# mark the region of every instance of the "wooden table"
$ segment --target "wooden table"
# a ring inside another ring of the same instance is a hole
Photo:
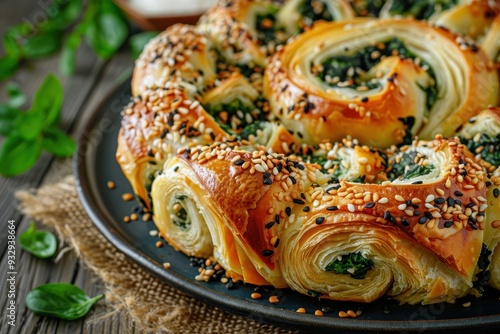
[[[38,259],[16,247],[16,299],[17,303],[15,327],[8,326],[7,321],[7,273],[7,224],[9,220],[15,220],[17,236],[29,226],[30,220],[18,211],[14,193],[18,189],[36,188],[43,184],[55,182],[72,173],[71,159],[56,159],[44,152],[37,164],[29,171],[17,177],[11,178],[0,178],[0,252],[1,256],[0,269],[1,290],[0,297],[0,333],[136,333],[129,318],[119,315],[92,324],[92,314],[102,314],[105,310],[101,303],[83,319],[70,322],[35,315],[25,307],[25,297],[30,290],[40,285],[52,282],[65,282],[72,283],[80,287],[89,295],[93,296],[101,292],[102,288],[92,273],[82,267],[72,252],[65,253],[58,262]],[[27,106],[31,104],[34,94],[48,73],[55,73],[60,79],[64,88],[64,100],[61,123],[61,127],[76,139],[86,121],[100,102],[114,87],[128,78],[133,68],[133,60],[130,50],[126,47],[108,62],[97,58],[87,45],[82,45],[78,52],[76,73],[70,78],[64,77],[58,70],[59,55],[25,65],[10,80],[18,83],[29,98]],[[32,22],[44,14],[43,4],[50,1],[37,2],[25,0],[8,1],[0,0],[0,34],[3,35],[7,27],[25,20]],[[0,102],[6,102],[5,87],[7,80],[0,83]],[[0,54],[4,53],[0,45]]]

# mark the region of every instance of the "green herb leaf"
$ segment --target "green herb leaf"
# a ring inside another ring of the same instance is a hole
[[[0,104],[0,135],[4,135],[5,136],[9,135],[12,131],[14,127],[16,118],[18,113],[18,110],[13,108],[8,104]]]
[[[14,176],[23,173],[35,164],[42,150],[41,140],[28,141],[17,135],[9,135],[5,140],[0,150],[0,174],[4,176]]]
[[[112,7],[108,6],[106,10],[99,12],[97,17],[89,23],[88,29],[86,31],[86,35],[88,42],[91,46],[96,54],[105,59],[110,58],[124,43],[128,34],[128,28],[126,22],[120,12]]]
[[[17,84],[13,82],[8,82],[6,88],[8,97],[9,97],[8,105],[13,108],[20,108],[26,101],[26,95],[22,92],[20,88]]]
[[[33,255],[39,258],[43,259],[52,257],[55,253],[57,249],[57,242],[56,238],[53,233],[46,231],[41,231],[36,229],[35,224],[31,222],[30,226],[27,230],[20,234],[19,240],[21,247]]]
[[[94,303],[101,299],[104,296],[101,294],[93,298],[88,297],[81,289],[74,285],[66,283],[50,283],[38,287],[30,291],[26,298],[26,306],[32,311],[37,314],[55,317],[66,320],[76,320],[86,315]]]
[[[45,130],[42,140],[42,147],[50,153],[56,156],[61,157],[67,157],[72,155],[76,149],[76,145],[73,139],[67,135],[61,130],[55,126],[51,126]]]
[[[15,133],[22,138],[27,141],[31,141],[35,140],[39,136],[43,129],[43,115],[36,109],[32,109],[27,112],[21,112],[17,115],[14,126]]]
[[[338,274],[350,274],[351,277],[355,279],[363,279],[366,275],[369,270],[374,266],[373,260],[366,258],[359,252],[354,252],[346,255],[342,255],[341,260],[337,259],[326,266],[325,271],[333,271]]]
[[[59,50],[61,46],[61,33],[57,31],[50,31],[37,34],[25,40],[20,46],[21,51],[24,57],[29,59],[33,59],[45,57],[53,54]]]
[[[59,121],[62,103],[63,101],[63,89],[61,83],[54,75],[51,74],[47,76],[37,92],[35,96],[32,108],[35,111],[40,113],[44,120],[43,124],[46,126],[57,124]]]
[[[15,35],[16,34],[10,31],[8,31],[4,34],[3,41],[3,46],[7,55],[17,58],[20,56],[20,52],[19,47],[16,42]]]
[[[129,44],[131,48],[134,59],[137,59],[147,43],[159,33],[157,32],[143,32],[134,35],[130,37],[129,42]]]
[[[19,58],[15,56],[8,55],[4,55],[6,56],[0,57],[0,80],[3,80],[10,77],[11,76],[15,73],[19,65]]]

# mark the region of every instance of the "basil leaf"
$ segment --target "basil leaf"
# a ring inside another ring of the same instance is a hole
[[[42,32],[38,34],[26,39],[20,46],[21,51],[24,57],[29,59],[33,59],[45,57],[53,54],[59,50],[61,46],[61,33],[58,31],[48,31],[46,32]]]
[[[4,34],[3,41],[3,46],[5,50],[6,54],[16,58],[20,56],[20,52],[19,47],[16,42],[15,35],[15,33],[9,31]]]
[[[17,135],[9,135],[5,140],[0,150],[0,174],[4,176],[14,176],[25,172],[35,164],[42,150],[41,140],[28,141]]]
[[[59,66],[60,69],[63,74],[68,76],[73,74],[75,70],[76,64],[76,51],[81,43],[82,38],[81,31],[82,27],[81,23],[80,25],[76,27],[74,31],[68,37],[63,48]]]
[[[61,157],[66,157],[71,156],[74,152],[76,148],[76,144],[72,138],[68,136],[61,130],[54,126],[50,126],[52,127],[47,128],[43,136],[42,141],[42,147],[50,153],[56,156]]]
[[[105,59],[110,58],[124,43],[128,34],[128,28],[124,19],[117,10],[106,10],[106,11],[99,13],[95,19],[89,23],[88,29],[86,31],[86,35],[88,42],[91,46],[96,54]]]
[[[26,101],[26,95],[22,92],[20,88],[17,84],[13,82],[9,82],[6,87],[8,97],[9,97],[8,105],[13,108],[20,108]]]
[[[74,285],[66,283],[50,283],[38,287],[30,291],[26,298],[26,306],[32,311],[37,314],[55,317],[66,320],[76,320],[86,315],[94,303],[101,299],[104,296],[101,294],[93,298],[88,297],[81,289]]]
[[[134,59],[137,59],[144,48],[145,45],[154,37],[159,33],[157,32],[143,32],[134,35],[130,37],[129,42],[129,44],[131,48]]]
[[[18,110],[13,108],[8,104],[0,104],[0,135],[4,135],[5,136],[9,135],[12,131],[14,127],[15,123],[15,120],[17,116],[19,111]]]
[[[27,112],[19,112],[15,120],[14,126],[16,135],[27,141],[31,141],[38,137],[41,132],[43,128],[43,123],[44,119],[42,114],[37,110],[33,108]]]
[[[3,80],[10,77],[11,76],[15,73],[19,65],[19,58],[15,56],[7,55],[6,56],[0,57],[0,80]]]
[[[55,253],[57,249],[57,242],[56,238],[53,233],[46,231],[41,231],[36,229],[35,224],[31,222],[30,226],[27,230],[20,234],[19,241],[21,247],[33,255],[39,258],[43,259],[52,257]]]
[[[34,101],[32,107],[33,110],[40,113],[44,119],[43,124],[45,126],[57,124],[59,121],[63,98],[63,89],[61,83],[54,75],[51,74],[47,76],[34,97]]]

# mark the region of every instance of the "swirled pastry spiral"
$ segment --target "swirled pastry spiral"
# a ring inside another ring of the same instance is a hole
[[[326,138],[333,141],[338,141],[349,135],[370,146],[385,147],[403,142],[408,133],[410,139],[414,134],[426,140],[439,133],[448,136],[453,135],[460,125],[489,105],[496,105],[498,98],[497,75],[482,51],[473,48],[465,49],[457,41],[455,36],[446,30],[434,27],[422,22],[407,20],[379,20],[322,24],[303,34],[272,57],[266,71],[265,83],[266,95],[270,100],[273,114],[281,120],[285,126],[303,135],[305,142],[313,145]]]
[[[116,157],[123,171],[146,210],[150,210],[161,235],[174,248],[190,256],[214,259],[233,280],[294,290],[311,296],[344,301],[370,302],[385,295],[407,304],[450,302],[471,292],[481,295],[486,284],[500,289],[500,122],[498,68],[500,24],[497,7],[485,1],[450,1],[246,0],[221,0],[201,18],[197,26],[174,25],[150,41],[137,61],[132,80],[132,102],[124,109]],[[382,17],[386,19],[358,18],[354,16]],[[196,279],[209,279],[201,274]]]

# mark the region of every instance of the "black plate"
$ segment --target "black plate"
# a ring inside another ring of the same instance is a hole
[[[426,306],[399,305],[394,301],[382,299],[370,304],[325,301],[299,294],[287,289],[279,291],[271,288],[264,291],[262,299],[254,300],[250,298],[254,286],[241,285],[233,290],[228,290],[225,285],[219,282],[198,282],[194,278],[198,273],[196,267],[190,267],[188,257],[168,246],[156,248],[155,243],[159,238],[150,236],[149,231],[156,229],[152,222],[135,221],[127,224],[123,223],[123,217],[131,214],[136,203],[124,202],[121,198],[122,193],[132,191],[115,160],[115,155],[122,108],[129,102],[131,92],[127,81],[108,97],[94,113],[79,140],[78,153],[74,160],[74,169],[76,176],[78,193],[88,214],[97,227],[110,242],[134,261],[165,282],[196,298],[230,312],[241,314],[253,319],[292,328],[318,332],[330,332],[334,329],[369,331],[401,331],[452,330],[477,327],[484,328],[500,327],[500,291],[488,290],[485,297],[472,301],[471,307],[462,307],[463,300],[451,305],[443,303]],[[338,318],[338,311],[356,310],[361,309],[363,314],[356,318]],[[332,308],[332,312],[320,317],[314,315],[314,311],[324,307]],[[268,297],[272,294],[278,294],[280,300],[279,304],[269,304]],[[116,190],[107,189],[107,183],[111,179],[116,185]],[[306,308],[308,314],[299,314],[295,312],[300,307]],[[171,269],[165,270],[161,264],[167,261],[171,263]]]

